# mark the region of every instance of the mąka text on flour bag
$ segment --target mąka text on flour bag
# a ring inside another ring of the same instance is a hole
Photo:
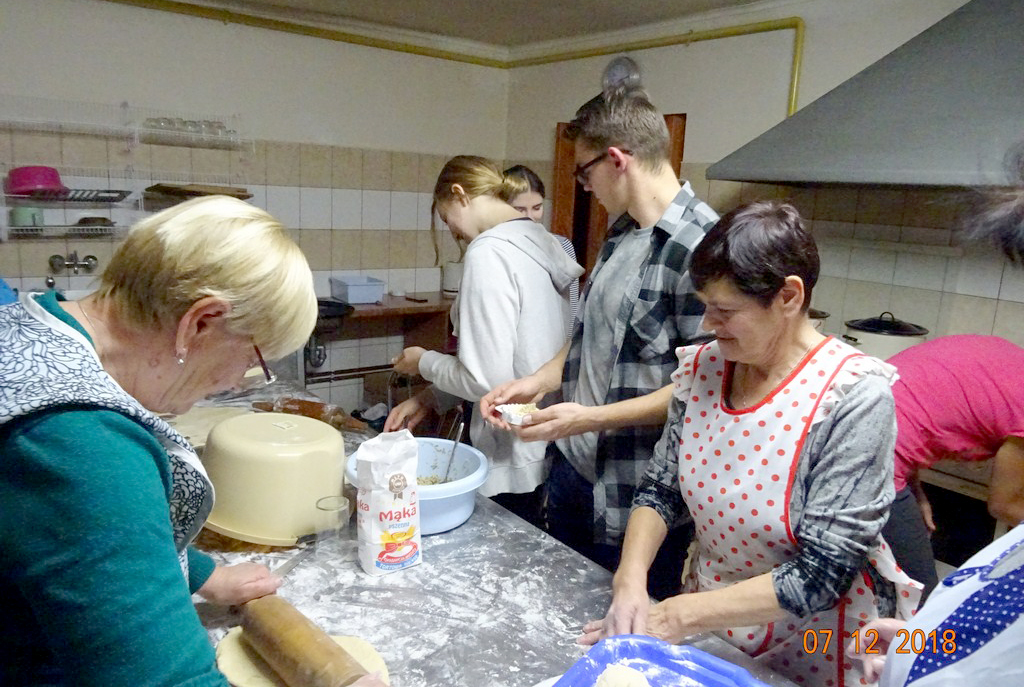
[[[377,576],[407,568],[421,562],[421,536],[417,477],[418,457],[418,442],[408,429],[396,432],[384,433],[361,444],[357,456],[357,502],[358,552],[361,566],[366,573]]]

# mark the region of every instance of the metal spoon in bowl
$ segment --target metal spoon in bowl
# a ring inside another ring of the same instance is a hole
[[[454,461],[454,456],[460,441],[460,439],[464,429],[464,421],[461,421],[458,426],[456,433],[455,433],[452,447],[444,477],[440,483],[443,484],[448,482],[451,468]]]

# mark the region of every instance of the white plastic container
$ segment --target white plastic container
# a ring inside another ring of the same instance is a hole
[[[213,531],[242,541],[275,546],[293,546],[298,537],[315,533],[320,517],[315,503],[324,497],[342,493],[345,456],[343,437],[335,428],[321,421],[297,415],[267,412],[241,415],[219,422],[209,431],[202,460],[215,490],[215,506],[205,526]]]
[[[386,282],[372,277],[355,275],[355,276],[329,277],[332,298],[354,304],[378,303],[382,301],[386,288]]]
[[[453,465],[446,484],[419,485],[420,523],[422,534],[427,535],[443,532],[456,528],[468,520],[474,510],[477,490],[486,480],[489,468],[487,458],[476,448],[460,443],[455,452]],[[417,437],[419,446],[417,475],[421,478],[435,476],[440,479],[444,477],[453,442],[445,439]],[[351,484],[356,484],[356,469],[358,449],[349,457],[346,468],[346,479]]]

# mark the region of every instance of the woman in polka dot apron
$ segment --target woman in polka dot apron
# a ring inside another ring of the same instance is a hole
[[[615,575],[613,603],[605,619],[585,627],[584,643],[622,632],[642,632],[676,642],[709,630],[798,684],[836,687],[861,684],[862,667],[842,654],[846,639],[870,620],[883,615],[908,615],[918,599],[917,585],[898,569],[879,534],[893,496],[891,480],[895,429],[891,390],[895,368],[815,331],[806,314],[818,270],[817,250],[792,206],[764,202],[744,206],[723,217],[694,253],[691,276],[706,307],[704,327],[717,335],[714,343],[681,348],[669,421],[639,488],[626,534],[622,563]],[[696,543],[683,593],[652,607],[643,593],[648,566],[666,530],[688,514],[696,525]]]

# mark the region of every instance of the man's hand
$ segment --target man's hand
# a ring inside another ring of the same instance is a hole
[[[546,391],[535,374],[526,377],[508,382],[498,386],[481,398],[480,403],[481,416],[493,425],[506,430],[512,429],[510,425],[502,419],[500,412],[495,410],[496,406],[508,403],[533,403],[541,399]]]
[[[560,403],[537,411],[525,416],[521,426],[511,428],[520,438],[526,442],[541,441],[549,442],[568,436],[576,435],[597,429],[593,423],[595,408],[573,403]]]

